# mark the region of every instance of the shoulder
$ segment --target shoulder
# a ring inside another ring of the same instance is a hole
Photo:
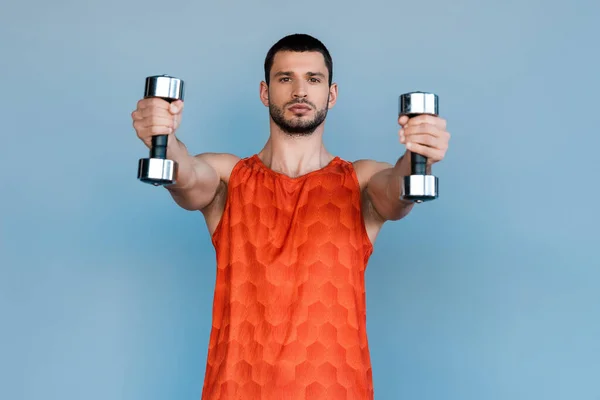
[[[242,160],[242,157],[228,153],[224,153],[206,152],[195,155],[194,158],[205,162],[215,170],[223,182],[228,182],[230,176],[232,171],[237,164]]]
[[[372,177],[379,172],[386,169],[392,168],[394,166],[392,164],[385,162],[367,159],[361,159],[351,162],[351,163],[355,171],[361,188],[365,188]]]

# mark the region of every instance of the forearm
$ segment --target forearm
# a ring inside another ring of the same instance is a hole
[[[169,185],[163,186],[171,191],[185,189],[194,186],[196,178],[194,157],[190,155],[185,145],[174,136],[170,136],[168,141],[167,150],[167,158],[177,163],[177,170],[176,183]]]

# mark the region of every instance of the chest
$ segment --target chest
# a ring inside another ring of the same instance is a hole
[[[256,246],[271,246],[277,248],[288,246],[297,247],[307,243],[323,245],[330,243],[336,246],[346,242],[355,242],[355,235],[360,233],[362,220],[359,189],[353,180],[339,174],[330,174],[300,180],[275,178],[267,176],[248,180],[231,189],[229,209],[230,226],[240,237]]]

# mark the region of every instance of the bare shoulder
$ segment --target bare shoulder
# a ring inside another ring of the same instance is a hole
[[[389,163],[385,162],[367,159],[361,159],[355,161],[352,163],[356,173],[361,189],[365,189],[370,180],[374,175],[383,170],[394,167]]]
[[[232,171],[235,166],[241,159],[241,157],[233,154],[227,153],[221,153],[207,152],[196,155],[195,158],[203,161],[210,165],[217,173],[222,181],[226,183],[228,182]]]

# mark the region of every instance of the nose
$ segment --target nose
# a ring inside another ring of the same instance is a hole
[[[306,89],[304,84],[305,83],[299,80],[296,80],[294,84],[293,91],[293,97],[296,98],[305,98],[307,95]]]

